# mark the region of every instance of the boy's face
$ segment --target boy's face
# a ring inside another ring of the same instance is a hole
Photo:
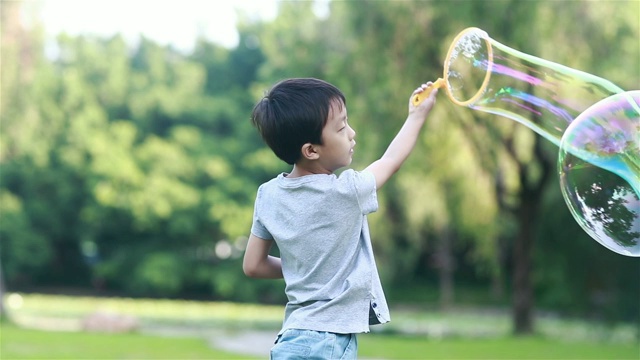
[[[318,160],[323,167],[331,172],[351,164],[354,151],[354,147],[356,143],[354,139],[356,133],[349,125],[347,121],[347,110],[345,105],[338,101],[334,101],[329,112],[328,119],[323,129],[322,134],[323,145],[316,145],[319,156]]]

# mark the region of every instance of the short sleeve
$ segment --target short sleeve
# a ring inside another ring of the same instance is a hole
[[[268,240],[273,240],[273,236],[271,234],[260,220],[261,216],[260,217],[261,209],[261,202],[262,186],[258,190],[255,202],[254,209],[253,220],[251,229],[251,233],[256,236],[263,239]]]
[[[371,172],[365,170],[365,171],[360,172],[352,170],[347,170],[340,175],[340,177],[349,182],[352,186],[352,188],[355,192],[362,214],[365,215],[375,212],[378,208],[375,177]]]

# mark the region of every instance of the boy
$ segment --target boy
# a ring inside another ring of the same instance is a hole
[[[271,353],[271,359],[357,359],[357,342],[355,334],[369,331],[369,325],[385,323],[391,319],[374,260],[366,215],[378,209],[376,193],[399,168],[413,149],[426,117],[435,102],[436,90],[417,107],[410,104],[406,121],[382,157],[362,171],[345,170],[337,177],[334,172],[351,164],[355,145],[355,132],[348,123],[345,97],[339,89],[324,81],[311,78],[295,78],[278,82],[253,109],[252,121],[267,144],[279,158],[293,166],[290,173],[283,173],[259,187],[255,203],[253,223],[243,262],[243,270],[247,276],[259,278],[285,278],[287,299],[283,324]],[[268,255],[274,241],[280,251],[280,258]],[[415,90],[412,96],[425,90],[432,83],[427,83]]]

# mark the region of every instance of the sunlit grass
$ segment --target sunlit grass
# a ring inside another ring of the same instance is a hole
[[[258,328],[263,327],[272,328],[281,324],[283,313],[283,306],[274,306],[225,302],[210,302],[179,300],[150,299],[83,297],[34,294],[10,294],[7,298],[8,307],[17,320],[27,322],[35,317],[42,318],[51,317],[65,319],[78,320],[85,316],[97,311],[111,312],[119,314],[135,316],[144,322],[187,323],[194,325],[209,326],[213,325],[235,327],[233,326]]]
[[[283,310],[281,306],[274,306],[225,302],[212,302],[181,300],[145,299],[105,297],[84,297],[32,294],[22,294],[22,303],[18,306],[20,311],[36,311],[40,313],[48,313],[73,316],[82,315],[100,309],[107,309],[132,315],[165,318],[176,318],[199,319],[203,316],[210,318],[221,318],[250,319],[260,315],[260,317],[280,320]]]

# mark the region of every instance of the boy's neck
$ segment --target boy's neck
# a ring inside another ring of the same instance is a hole
[[[292,171],[285,177],[290,178],[295,178],[310,175],[321,174],[325,174],[329,175],[334,173],[328,170],[314,165],[318,164],[314,162],[307,162],[305,163],[301,162],[295,164],[294,165]]]

